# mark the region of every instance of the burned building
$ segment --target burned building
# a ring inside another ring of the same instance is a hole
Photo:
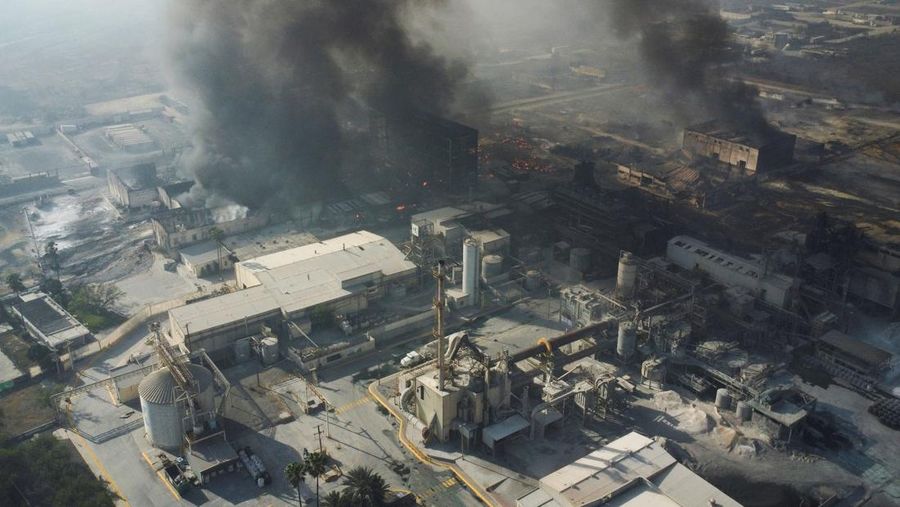
[[[717,121],[709,121],[689,127],[684,130],[682,148],[694,156],[715,158],[722,162],[738,168],[750,175],[784,166],[792,163],[796,141],[796,136],[772,129],[762,132],[758,131],[737,129],[726,126]]]
[[[159,183],[155,163],[145,163],[129,167],[109,171],[107,175],[108,189],[114,201],[125,208],[137,208],[149,206],[158,198],[158,187]]]
[[[465,193],[476,186],[478,175],[478,130],[445,118],[422,112],[392,117],[374,114],[371,120],[373,133],[376,139],[376,150],[380,170],[387,178],[386,183],[400,188],[411,185],[454,193]]]
[[[256,229],[263,227],[269,223],[269,216],[262,213],[248,212],[244,217],[232,217],[225,213],[218,213],[216,209],[198,209],[176,208],[153,218],[151,222],[157,244],[164,249],[170,251],[176,250],[181,247],[212,239],[212,229],[217,229],[226,235],[236,234]]]

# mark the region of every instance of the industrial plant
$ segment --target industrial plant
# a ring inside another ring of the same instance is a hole
[[[465,506],[880,507],[900,504],[900,67],[900,7],[885,1],[772,2],[685,0],[456,0],[448,2],[179,1],[28,0],[0,8],[0,335],[0,505],[168,505]]]

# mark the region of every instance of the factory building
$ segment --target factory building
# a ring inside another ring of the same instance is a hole
[[[350,315],[365,310],[370,302],[380,298],[393,288],[404,289],[417,283],[417,267],[411,262],[406,260],[404,254],[385,238],[366,231],[355,233],[240,262],[235,265],[235,277],[241,290],[180,307],[169,311],[170,333],[174,340],[192,350],[203,348],[213,357],[231,352],[233,344],[238,339],[259,334],[262,325],[277,331],[302,327],[314,312],[330,312]]]
[[[91,332],[81,323],[48,295],[40,292],[21,295],[18,303],[12,306],[12,312],[20,318],[31,336],[37,341],[54,350],[63,351],[70,346],[77,347],[84,345],[92,336]]]
[[[125,208],[137,208],[151,206],[158,197],[158,187],[159,183],[155,163],[146,163],[120,169],[107,171],[108,189],[114,201]]]
[[[157,188],[159,196],[159,200],[163,207],[167,209],[175,209],[183,207],[181,203],[178,199],[180,195],[189,193],[195,182],[191,180],[184,181],[162,185]]]
[[[220,230],[227,236],[261,228],[269,224],[269,216],[262,213],[249,212],[244,216],[233,217],[228,213],[220,213],[218,209],[193,209],[178,207],[151,219],[151,223],[157,244],[164,249],[171,252],[186,246],[212,239],[211,232],[214,228]]]
[[[687,270],[699,269],[721,284],[729,286],[742,287],[770,304],[783,309],[789,301],[794,284],[794,279],[781,274],[767,273],[765,267],[754,261],[731,255],[716,249],[701,241],[687,236],[676,236],[667,243],[667,258],[676,265]]]
[[[677,461],[674,457],[665,450],[660,442],[635,432],[631,432],[599,449],[541,478],[539,488],[516,500],[517,507],[568,507],[598,505],[631,506],[658,506],[662,507],[693,506],[740,507],[739,503]]]
[[[39,144],[38,140],[31,131],[27,130],[25,131],[18,131],[6,134],[7,143],[14,147],[22,147]]]
[[[892,354],[879,348],[851,337],[837,330],[830,330],[818,339],[816,343],[816,356],[825,364],[825,368],[832,373],[845,377],[860,377],[870,379],[878,379],[889,367],[893,358]]]
[[[413,185],[453,193],[466,193],[477,185],[478,171],[478,130],[439,116],[421,112],[399,117],[387,117],[375,114],[371,121],[381,159],[382,171],[402,185]]]
[[[494,224],[513,214],[511,210],[501,205],[482,202],[475,202],[458,207],[445,207],[416,214],[411,217],[411,240],[414,256],[423,265],[431,264],[435,258],[456,258],[462,250],[463,242],[468,238],[474,239],[479,247],[479,256],[496,255],[506,256],[510,253],[511,237],[507,231]]]
[[[106,127],[104,130],[104,134],[106,138],[121,150],[134,153],[138,153],[153,150],[157,146],[155,142],[143,129],[132,124],[123,124]]]
[[[460,442],[463,449],[468,449],[477,443],[480,432],[484,428],[484,436],[491,437],[486,444],[493,448],[499,441],[513,435],[495,431],[510,426],[506,419],[500,420],[499,415],[510,405],[511,383],[508,360],[492,361],[483,351],[472,343],[465,332],[457,332],[445,338],[447,346],[443,362],[423,373],[419,372],[400,376],[399,381],[402,399],[414,404],[414,414],[426,429],[429,437],[444,442],[451,440]],[[511,425],[520,431],[528,428],[528,423],[520,416],[516,415],[511,417],[524,420],[524,425]],[[500,425],[491,432],[492,423]]]
[[[750,175],[774,169],[792,163],[796,141],[796,136],[771,129],[765,132],[736,130],[728,127],[717,121],[711,121],[685,128],[683,135],[683,149],[689,153],[698,156],[715,158],[722,162],[738,168]]]

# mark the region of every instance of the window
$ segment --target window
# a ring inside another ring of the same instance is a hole
[[[424,400],[425,394],[425,390],[424,386],[419,386],[418,389],[419,396],[420,400]]]

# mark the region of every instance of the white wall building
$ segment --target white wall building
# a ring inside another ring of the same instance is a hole
[[[781,308],[787,304],[795,282],[793,278],[784,275],[766,272],[765,266],[758,262],[731,255],[716,249],[701,241],[688,236],[677,236],[669,240],[667,247],[667,258],[673,263],[686,270],[700,269],[721,284],[746,288],[756,296],[761,297],[768,303]]]

